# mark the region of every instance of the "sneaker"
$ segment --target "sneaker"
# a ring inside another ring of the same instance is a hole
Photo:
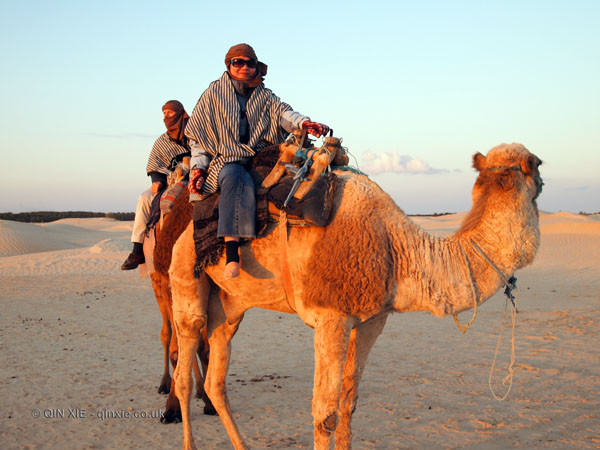
[[[145,262],[145,259],[143,254],[138,254],[130,253],[129,255],[121,267],[121,270],[131,270],[136,268],[141,264]]]

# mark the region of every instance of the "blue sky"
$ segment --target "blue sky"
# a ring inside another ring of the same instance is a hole
[[[0,1],[0,93],[4,106],[0,111],[0,154],[2,166],[0,211],[63,210],[134,211],[137,195],[151,184],[144,170],[153,141],[164,131],[161,107],[169,99],[181,100],[189,113],[208,84],[222,74],[224,54],[231,45],[247,41],[269,67],[266,85],[297,110],[331,126],[363,168],[408,214],[468,210],[475,175],[470,166],[473,152],[485,152],[501,142],[520,142],[545,161],[541,171],[546,183],[538,205],[546,211],[600,212],[600,1],[580,1],[332,2],[221,2],[183,1],[176,3],[145,1]]]

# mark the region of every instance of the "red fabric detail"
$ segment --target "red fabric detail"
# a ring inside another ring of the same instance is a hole
[[[187,186],[190,193],[199,194],[201,193],[202,186],[204,183],[206,176],[206,172],[201,169],[192,169],[190,175],[190,180]]]

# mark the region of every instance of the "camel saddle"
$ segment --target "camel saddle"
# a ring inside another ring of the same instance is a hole
[[[301,183],[295,193],[284,208],[283,206],[295,181],[292,175],[286,173],[286,165],[293,162],[296,151],[302,148],[296,134],[281,144],[267,147],[260,151],[250,161],[247,167],[258,189],[256,193],[257,207],[257,223],[258,237],[264,236],[269,222],[279,220],[281,209],[286,210],[289,224],[305,226],[326,226],[331,212],[336,176],[332,173],[323,173],[338,154],[325,146],[312,152],[312,167],[306,180]],[[220,258],[225,247],[223,240],[217,238],[218,208],[220,192],[194,202],[193,214],[194,228],[194,239],[197,256],[194,273],[199,277],[206,267],[216,264]],[[340,161],[344,162],[343,156]]]
[[[332,172],[317,176],[312,184],[311,189],[300,200],[294,196],[290,198],[286,206],[283,205],[287,199],[294,185],[295,181],[292,175],[288,174],[282,177],[275,185],[268,189],[268,193],[267,197],[268,203],[268,211],[270,219],[274,221],[279,221],[282,209],[287,213],[287,220],[290,225],[311,226],[317,226],[322,227],[327,225],[330,216],[332,205],[333,195],[335,188],[336,177]]]

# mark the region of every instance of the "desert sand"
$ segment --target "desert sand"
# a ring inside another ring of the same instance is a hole
[[[461,448],[472,449],[548,448],[565,449],[600,448],[600,216],[541,213],[542,246],[533,265],[518,272],[517,316],[515,334],[515,375],[509,397],[501,403],[494,399],[487,384],[497,339],[505,316],[506,297],[499,293],[480,307],[475,323],[463,336],[450,317],[441,319],[426,313],[393,314],[372,351],[360,388],[359,404],[353,420],[353,449]],[[138,271],[122,272],[119,268],[129,251],[131,223],[104,219],[67,219],[45,224],[28,224],[0,220],[0,348],[3,362],[0,377],[1,412],[0,449],[182,448],[182,424],[161,425],[158,419],[166,398],[156,393],[162,372],[161,319],[149,280],[140,278]],[[250,448],[312,448],[311,404],[313,359],[312,331],[295,316],[251,309],[234,340],[228,387],[233,411]],[[218,417],[203,415],[201,400],[193,399],[193,423],[197,446],[203,449],[231,448]],[[420,226],[439,236],[456,231],[465,213],[444,216],[413,218]],[[502,384],[510,358],[510,328],[505,329],[491,386],[502,396],[508,387]],[[470,320],[471,312],[461,314],[462,323]]]

